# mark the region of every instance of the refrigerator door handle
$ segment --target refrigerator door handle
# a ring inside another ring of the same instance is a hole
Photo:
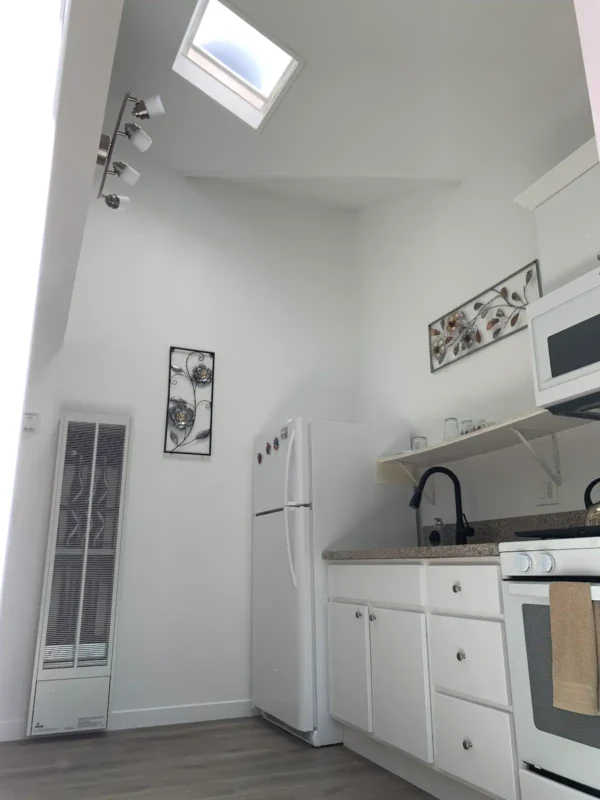
[[[284,506],[286,506],[290,503],[289,494],[289,479],[292,455],[295,448],[296,434],[296,430],[294,429],[291,434],[290,440],[286,456],[285,477],[284,502]],[[286,527],[287,525],[287,516],[286,518]]]
[[[284,508],[284,517],[286,541],[288,561],[291,576],[294,589],[297,589],[297,578],[294,565],[291,547],[291,542],[289,526],[289,514],[291,509],[286,505]]]

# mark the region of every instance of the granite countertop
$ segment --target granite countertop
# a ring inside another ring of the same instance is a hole
[[[378,548],[351,550],[338,550],[324,551],[323,560],[334,561],[368,560],[436,559],[440,558],[493,557],[499,555],[499,542],[482,542],[463,545],[447,545],[415,547],[389,548]]]

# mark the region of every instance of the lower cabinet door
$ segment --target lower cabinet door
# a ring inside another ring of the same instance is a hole
[[[434,699],[435,763],[438,768],[504,800],[515,800],[518,796],[512,717],[509,713],[481,706],[476,704],[435,693]]]
[[[374,734],[380,740],[426,762],[433,762],[432,733],[425,617],[423,613],[372,608],[371,613],[371,656]]]
[[[371,688],[371,665],[369,635],[369,609],[365,606],[345,603],[328,602],[329,707],[331,716],[343,723],[363,730],[369,733],[373,733],[373,722]]]

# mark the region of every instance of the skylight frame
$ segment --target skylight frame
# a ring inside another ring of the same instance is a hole
[[[218,0],[221,4],[287,55],[292,60],[268,96],[264,95],[254,86],[204,49],[194,44],[194,39],[211,0],[199,0],[193,14],[173,65],[173,70],[232,113],[237,116],[257,131],[262,130],[281,100],[298,76],[305,64],[304,60],[290,48],[282,44],[265,30],[249,18],[228,0]]]

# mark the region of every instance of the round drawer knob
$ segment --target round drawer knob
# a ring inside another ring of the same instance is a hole
[[[459,650],[456,655],[457,660],[460,662],[464,661],[466,658],[466,654],[464,651],[460,650]]]
[[[473,746],[472,742],[468,739],[464,739],[462,743],[463,749],[467,751],[470,750]]]
[[[462,587],[460,583],[458,581],[454,583],[452,587],[453,592],[456,594],[462,591]]]
[[[371,613],[370,615],[369,613],[369,620],[372,622],[376,621],[376,615]]]
[[[355,612],[355,617],[358,619],[362,618],[363,615],[361,611],[357,610]]]

